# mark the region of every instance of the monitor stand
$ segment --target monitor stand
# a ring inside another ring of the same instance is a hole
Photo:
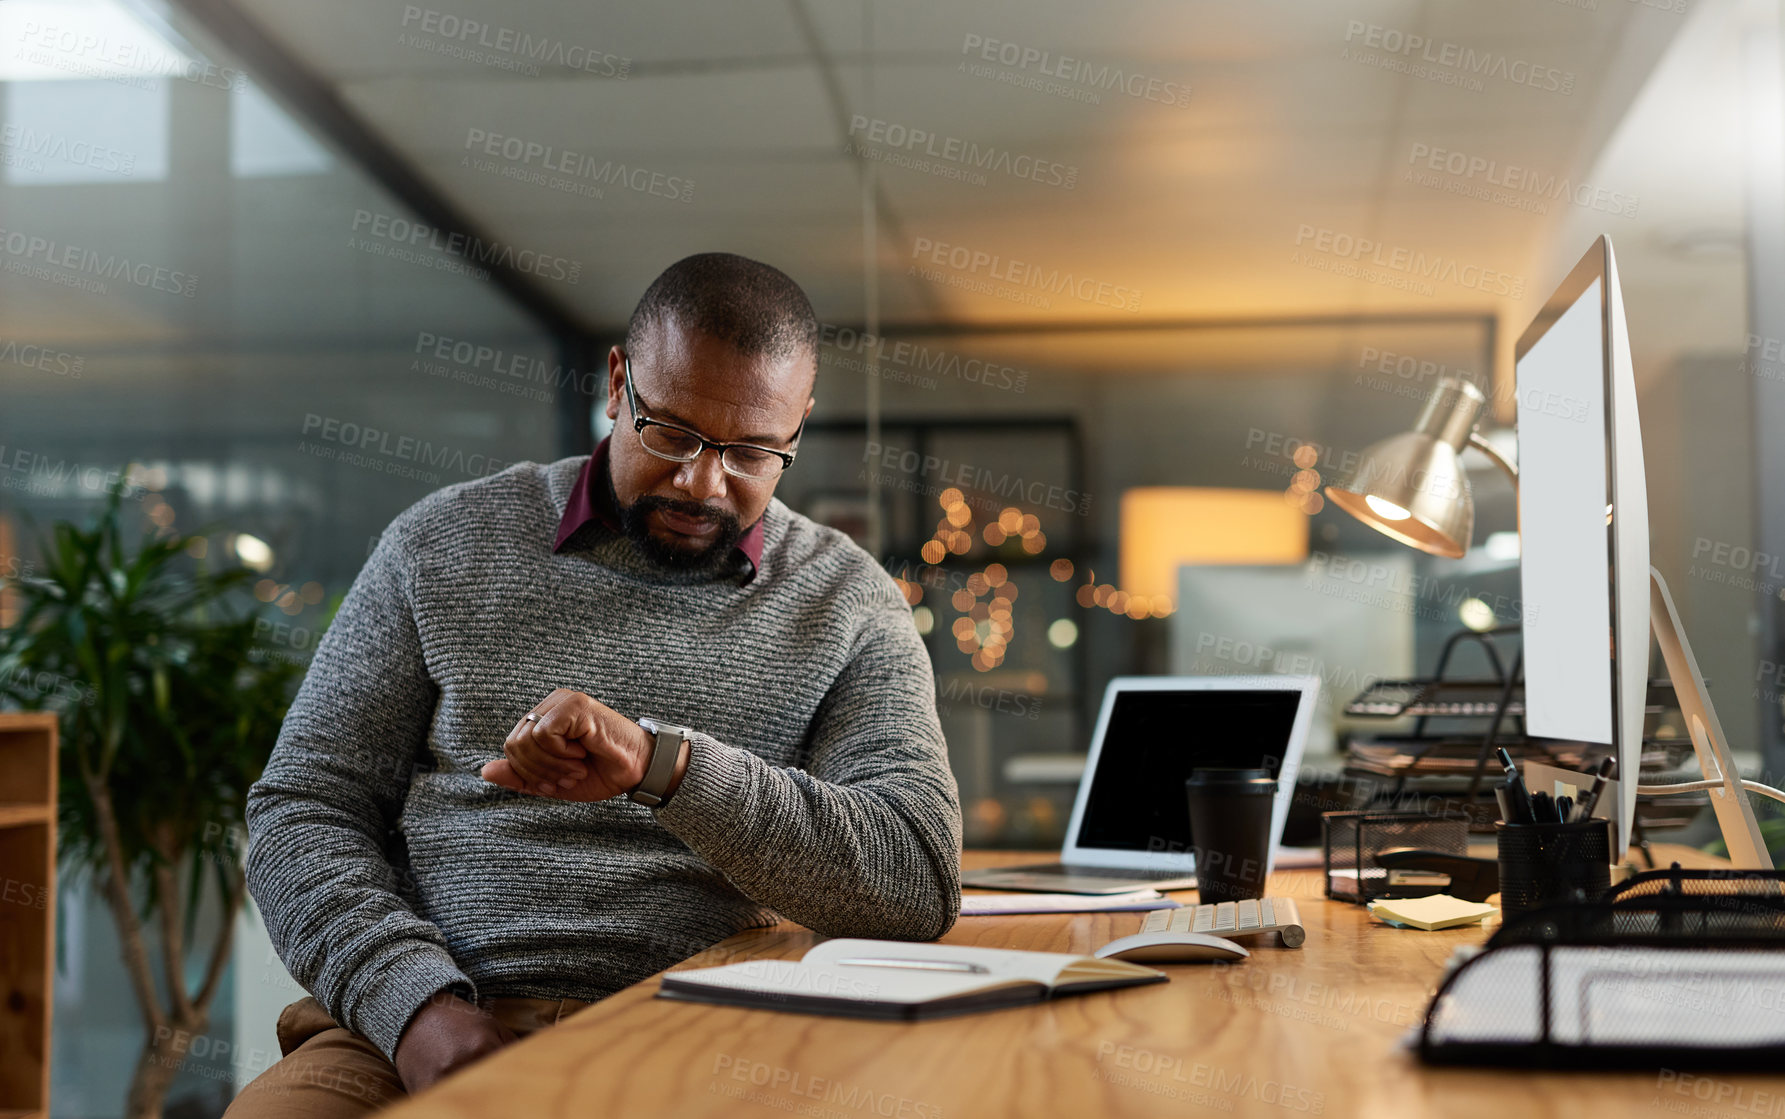
[[[1734,867],[1750,869],[1770,869],[1774,866],[1747,795],[1750,790],[1785,800],[1777,790],[1741,778],[1662,574],[1651,567],[1651,628],[1660,647],[1704,780],[1668,785],[1638,785],[1637,795],[1648,796],[1667,795],[1699,790],[1707,790]]]

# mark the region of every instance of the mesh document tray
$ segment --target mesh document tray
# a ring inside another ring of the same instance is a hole
[[[1324,812],[1322,822],[1326,897],[1360,903],[1386,896],[1419,896],[1443,890],[1443,877],[1427,888],[1415,888],[1403,881],[1404,874],[1383,868],[1378,860],[1382,851],[1403,848],[1417,848],[1461,856],[1467,856],[1467,817],[1414,812],[1372,811]]]
[[[1478,955],[1458,966],[1440,985],[1419,1031],[1418,1052],[1429,1063],[1592,1068],[1708,1068],[1777,1070],[1785,1064],[1785,872],[1682,871],[1675,869],[1636,876],[1599,902],[1559,905],[1536,910],[1501,928]]]

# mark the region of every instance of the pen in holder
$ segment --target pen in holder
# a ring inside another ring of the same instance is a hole
[[[1509,921],[1523,912],[1545,905],[1576,900],[1596,901],[1610,889],[1611,839],[1609,822],[1598,818],[1575,822],[1522,824],[1502,822],[1496,824],[1501,902],[1504,920]]]

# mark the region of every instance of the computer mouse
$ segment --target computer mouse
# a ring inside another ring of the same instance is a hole
[[[1136,963],[1181,963],[1230,961],[1248,958],[1250,954],[1246,948],[1231,940],[1205,933],[1160,931],[1135,934],[1118,938],[1097,949],[1092,955],[1101,958],[1113,958]]]

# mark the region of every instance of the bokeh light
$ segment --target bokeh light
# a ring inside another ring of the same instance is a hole
[[[1060,618],[1050,624],[1047,631],[1047,637],[1051,645],[1058,649],[1066,649],[1072,646],[1078,639],[1079,633],[1078,626],[1069,618]]]

